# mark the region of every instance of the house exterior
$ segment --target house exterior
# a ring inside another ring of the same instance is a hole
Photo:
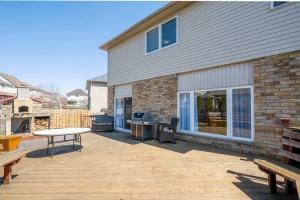
[[[178,116],[179,120],[178,137],[182,139],[226,148],[241,151],[274,156],[278,156],[281,148],[282,131],[280,118],[289,116],[293,125],[300,125],[300,3],[294,2],[172,2],[128,29],[99,48],[108,52],[108,113],[114,115],[117,121],[121,120],[125,123],[115,124],[117,130],[126,131],[126,113],[140,111],[151,112],[157,121],[168,121],[171,117]]]
[[[85,91],[84,91],[81,89],[76,89],[66,94],[67,95],[67,99],[66,108],[85,109],[87,109],[88,97],[88,96]]]
[[[106,74],[87,80],[86,85],[86,89],[88,92],[88,109],[94,113],[106,113],[107,109],[107,74]]]

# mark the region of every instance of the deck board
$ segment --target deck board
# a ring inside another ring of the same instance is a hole
[[[104,199],[142,200],[157,199],[169,200],[202,199],[242,199],[275,199],[296,199],[295,195],[285,195],[281,185],[278,195],[269,195],[266,174],[260,171],[253,162],[254,157],[225,150],[180,141],[176,144],[159,144],[155,141],[148,141],[144,143],[127,138],[125,134],[115,133],[108,133],[94,134],[90,133],[83,135],[83,152],[73,151],[69,144],[60,144],[55,150],[56,154],[53,159],[48,157],[45,152],[46,143],[44,140],[24,141],[20,147],[30,151],[14,169],[16,176],[10,185],[0,185],[0,199],[40,199],[85,199],[89,200]]]

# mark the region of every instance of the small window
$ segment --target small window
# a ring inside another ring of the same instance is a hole
[[[284,4],[288,3],[288,1],[273,1],[275,2],[271,2],[271,6],[272,10],[274,8],[276,8]]]
[[[175,17],[170,20],[162,24],[161,24],[154,28],[149,31],[147,31],[145,35],[146,39],[145,38],[146,48],[145,47],[146,54],[154,51],[159,50],[170,45],[178,43],[177,42],[177,17]]]
[[[162,37],[161,46],[164,47],[165,47],[172,44],[176,43],[177,34],[176,27],[176,18],[173,19],[161,25],[162,32]]]
[[[146,33],[147,43],[147,53],[149,53],[158,49],[159,47],[159,27],[157,27],[155,28],[150,31]]]

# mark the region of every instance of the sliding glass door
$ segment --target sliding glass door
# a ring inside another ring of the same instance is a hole
[[[246,86],[244,87],[236,87],[221,89],[180,92],[178,95],[178,116],[180,120],[180,124],[179,128],[184,132],[188,132],[216,137],[225,137],[242,140],[254,140],[254,124],[253,126],[254,119],[253,90],[252,86]]]
[[[128,119],[131,119],[132,109],[132,98],[130,97],[126,97],[122,98],[116,98],[115,101],[115,127],[121,129],[130,129],[130,124],[128,123],[127,122]]]

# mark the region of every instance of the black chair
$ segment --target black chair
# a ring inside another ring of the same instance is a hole
[[[157,130],[157,139],[160,143],[167,142],[171,142],[175,144],[176,142],[176,133],[179,120],[178,118],[172,118],[170,123],[158,123]]]
[[[93,132],[102,131],[113,131],[114,129],[114,117],[109,115],[96,115],[92,123],[92,130]]]

